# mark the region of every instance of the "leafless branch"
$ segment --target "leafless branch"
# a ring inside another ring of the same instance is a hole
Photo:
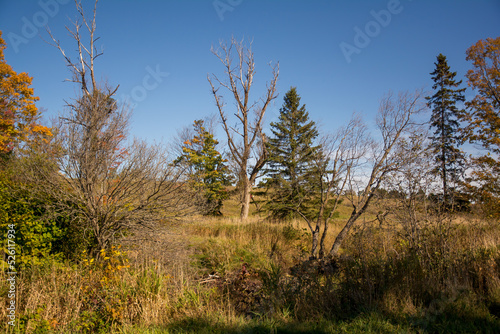
[[[276,88],[279,71],[279,64],[272,66],[272,80],[267,86],[266,92],[259,103],[255,102],[251,103],[249,95],[253,82],[255,71],[255,65],[253,52],[250,47],[246,47],[243,42],[238,41],[233,37],[229,44],[221,41],[218,49],[212,48],[212,53],[222,62],[228,81],[222,81],[214,74],[207,76],[227,139],[227,145],[233,159],[239,167],[238,173],[243,192],[242,201],[241,220],[247,219],[250,202],[250,190],[266,160],[265,139],[262,130],[265,112],[272,100],[277,97]],[[237,126],[231,126],[225,112],[225,104],[219,91],[222,86],[234,99],[236,106],[236,110],[233,114],[237,121]],[[256,161],[252,166],[248,166],[251,160]],[[235,134],[242,138],[236,139]],[[251,155],[257,152],[255,156]]]

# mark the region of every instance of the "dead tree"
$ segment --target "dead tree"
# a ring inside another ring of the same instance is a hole
[[[51,152],[54,156],[58,172],[52,172],[34,167],[35,172],[44,188],[56,199],[53,210],[72,217],[87,232],[93,237],[92,253],[97,254],[99,249],[106,248],[124,232],[133,233],[144,227],[153,228],[161,220],[173,219],[189,212],[191,208],[192,196],[186,189],[182,189],[182,170],[173,166],[164,148],[160,145],[149,145],[140,140],[127,141],[129,113],[125,106],[119,105],[113,97],[117,89],[98,84],[95,79],[94,62],[101,54],[96,50],[96,0],[91,21],[87,20],[81,2],[75,1],[81,21],[73,22],[74,26],[73,30],[68,28],[77,45],[77,57],[74,61],[64,50],[58,41],[51,35],[54,44],[60,51],[73,75],[71,81],[77,84],[80,90],[76,98],[67,103],[67,112],[59,120]],[[84,34],[89,36],[88,46],[84,41]]]
[[[423,91],[417,91],[412,94],[407,92],[400,93],[396,98],[391,92],[382,99],[377,117],[377,126],[380,132],[381,140],[379,144],[374,147],[373,155],[370,160],[371,170],[366,181],[363,181],[361,176],[354,173],[349,174],[347,181],[349,188],[346,198],[350,201],[353,209],[349,218],[341,231],[337,236],[330,250],[328,255],[332,257],[337,256],[343,241],[344,241],[353,225],[369,206],[376,192],[389,173],[399,168],[404,162],[405,157],[398,153],[396,149],[399,144],[412,129],[416,125],[414,121],[414,116],[426,108],[423,98]],[[362,191],[358,192],[355,185],[360,183],[364,184]]]
[[[312,215],[301,211],[298,206],[295,210],[299,216],[305,220],[311,233],[311,258],[322,258],[325,254],[325,239],[328,233],[328,228],[342,199],[342,197],[348,185],[347,182],[353,170],[359,167],[360,161],[365,155],[370,144],[370,140],[367,133],[367,129],[359,116],[354,115],[347,125],[341,128],[333,135],[323,138],[321,142],[321,153],[315,155],[313,179],[310,186],[311,190],[310,195],[316,199],[318,204]]]
[[[416,129],[418,132],[401,141],[397,148],[395,153],[400,156],[401,163],[398,169],[390,173],[384,182],[383,188],[399,195],[392,198],[390,207],[386,209],[388,222],[392,222],[399,227],[403,228],[403,235],[407,240],[410,248],[415,250],[420,249],[422,242],[422,229],[433,220],[432,213],[434,213],[428,199],[428,195],[436,192],[438,182],[435,174],[432,173],[433,165],[432,147],[428,143],[429,134],[426,127],[421,127]],[[446,216],[445,212],[438,212],[436,216],[438,216],[438,220]]]
[[[207,76],[222,123],[223,128],[226,134],[228,147],[232,158],[238,167],[239,183],[242,191],[240,220],[247,220],[250,204],[250,193],[256,179],[266,160],[265,139],[262,129],[266,110],[269,105],[277,96],[276,91],[279,69],[279,64],[272,66],[272,78],[260,103],[250,101],[250,92],[253,82],[255,71],[254,57],[251,47],[247,48],[243,43],[232,38],[229,45],[221,41],[219,49],[212,48],[212,53],[220,60],[224,67],[227,80],[221,80],[214,74]],[[233,114],[235,118],[235,124],[230,120],[225,111],[226,105],[218,91],[221,87],[225,88],[234,99],[236,110]]]

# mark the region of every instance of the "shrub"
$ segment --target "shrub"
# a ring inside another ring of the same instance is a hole
[[[20,269],[27,266],[36,265],[46,260],[50,257],[56,259],[61,259],[63,255],[56,245],[63,242],[65,234],[64,219],[52,219],[48,220],[44,218],[44,199],[33,199],[28,188],[23,188],[19,185],[11,182],[4,177],[0,176],[0,234],[5,237],[8,230],[12,230],[15,237],[13,240],[16,245],[15,252],[16,250],[15,265],[16,269]],[[6,241],[2,247],[7,247]]]

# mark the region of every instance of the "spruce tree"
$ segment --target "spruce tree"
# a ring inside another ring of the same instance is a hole
[[[270,190],[270,200],[266,206],[274,219],[291,219],[299,209],[302,214],[307,212],[307,206],[310,202],[315,173],[314,161],[319,157],[320,146],[314,146],[318,133],[315,122],[311,121],[304,105],[300,106],[300,98],[294,86],[285,95],[278,122],[270,124],[273,136],[268,139],[266,146],[269,154],[265,171],[268,176],[265,181]]]
[[[430,128],[435,130],[432,137],[430,137],[432,151],[435,156],[435,165],[432,172],[440,177],[442,184],[442,200],[443,204],[448,205],[452,203],[455,193],[455,189],[453,185],[458,183],[463,172],[463,167],[464,155],[458,147],[460,143],[459,136],[459,131],[458,114],[464,111],[457,108],[456,104],[465,100],[463,93],[465,88],[458,89],[462,81],[455,81],[456,72],[451,72],[444,55],[438,54],[437,61],[435,70],[431,73],[434,84],[432,87],[435,93],[431,96],[426,98],[428,101],[428,106],[432,109],[432,113],[430,121]]]
[[[183,155],[177,158],[174,162],[177,164],[184,162],[188,164],[191,169],[190,177],[193,188],[204,196],[205,201],[201,204],[203,213],[207,215],[222,215],[221,210],[224,200],[229,197],[226,187],[230,185],[229,169],[225,164],[226,160],[222,157],[221,153],[216,150],[218,143],[213,134],[206,130],[202,120],[196,120],[193,125],[196,135],[190,140],[184,142]]]

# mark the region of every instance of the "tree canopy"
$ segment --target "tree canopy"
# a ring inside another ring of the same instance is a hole
[[[39,124],[40,112],[35,103],[40,99],[34,95],[33,88],[30,88],[33,79],[25,72],[17,73],[6,62],[4,55],[4,51],[6,44],[2,37],[2,33],[0,30],[0,153],[10,153],[20,142],[31,140],[39,136],[51,136],[52,134],[49,128]]]
[[[472,62],[473,68],[466,73],[469,85],[476,93],[475,97],[466,103],[467,108],[461,116],[461,120],[466,124],[463,131],[464,139],[472,143],[482,144],[487,153],[471,158],[475,166],[469,181],[468,186],[480,201],[484,203],[489,215],[499,217],[500,213],[500,37],[478,41],[466,51],[466,59]]]

